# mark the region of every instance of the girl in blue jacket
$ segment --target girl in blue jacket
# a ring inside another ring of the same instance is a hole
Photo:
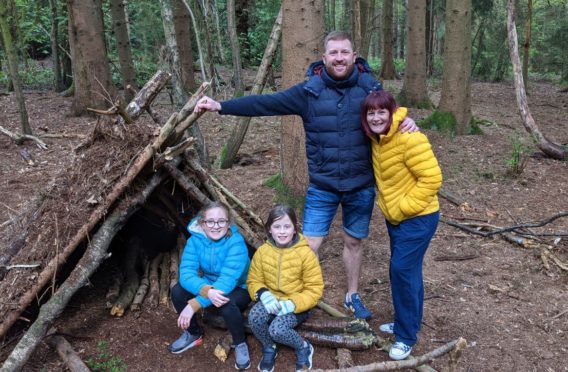
[[[191,236],[187,241],[181,260],[179,274],[179,283],[172,288],[171,295],[174,306],[179,315],[177,324],[183,331],[182,335],[170,345],[169,350],[173,353],[181,353],[193,347],[201,345],[203,340],[203,331],[196,321],[195,313],[201,308],[206,308],[212,305],[217,307],[231,333],[236,353],[235,369],[246,369],[250,368],[250,358],[245,338],[244,321],[241,313],[251,301],[245,283],[250,262],[245,241],[235,225],[231,221],[227,206],[218,202],[212,202],[204,207],[188,225],[188,230]]]

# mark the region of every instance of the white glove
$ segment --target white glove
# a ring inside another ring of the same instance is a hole
[[[277,315],[279,316],[291,313],[293,313],[295,309],[295,305],[292,300],[288,300],[284,301],[279,301],[281,308]]]
[[[261,294],[260,299],[266,310],[269,314],[277,315],[280,310],[281,305],[280,304],[276,297],[269,291],[266,291]]]

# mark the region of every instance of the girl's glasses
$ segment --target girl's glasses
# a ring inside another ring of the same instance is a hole
[[[203,223],[209,228],[213,228],[216,224],[219,228],[223,228],[227,226],[228,222],[229,221],[225,219],[221,219],[216,221],[212,220],[204,220]]]

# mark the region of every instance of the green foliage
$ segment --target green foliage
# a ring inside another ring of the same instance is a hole
[[[519,137],[512,137],[511,140],[511,153],[510,157],[507,161],[506,164],[508,168],[507,170],[507,174],[512,177],[517,177],[522,174],[525,168],[526,164],[528,160],[528,155],[530,148],[521,141]]]
[[[249,22],[250,28],[247,35],[238,35],[241,41],[240,45],[248,45],[248,48],[241,48],[241,54],[242,58],[252,65],[257,66],[260,64],[276,17],[280,8],[280,2],[268,0],[255,0],[255,11],[249,12]],[[275,63],[276,67],[280,65],[281,61],[277,56]]]
[[[127,372],[128,366],[121,358],[113,356],[109,352],[108,343],[105,341],[100,341],[97,343],[97,347],[99,354],[94,358],[88,358],[85,362],[89,368],[93,371],[116,372]]]
[[[444,112],[435,110],[431,115],[423,119],[418,121],[417,123],[421,128],[428,129],[436,130],[450,137],[454,137],[456,132],[455,128],[457,124],[456,120],[453,114],[448,112]]]
[[[273,202],[286,204],[293,208],[301,213],[302,212],[305,199],[305,196],[298,196],[283,183],[282,174],[278,173],[267,179],[263,184],[268,187],[273,188],[276,192]]]
[[[52,87],[54,79],[52,69],[47,68],[43,67],[33,62],[28,64],[28,68],[19,70],[18,74],[20,78],[22,83],[26,88],[31,89],[48,89]]]

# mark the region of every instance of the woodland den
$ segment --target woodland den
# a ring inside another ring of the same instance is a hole
[[[333,371],[568,371],[568,3],[564,0],[409,0],[303,1],[231,0],[43,0],[1,0],[0,7],[0,371],[178,371],[186,370]]]

